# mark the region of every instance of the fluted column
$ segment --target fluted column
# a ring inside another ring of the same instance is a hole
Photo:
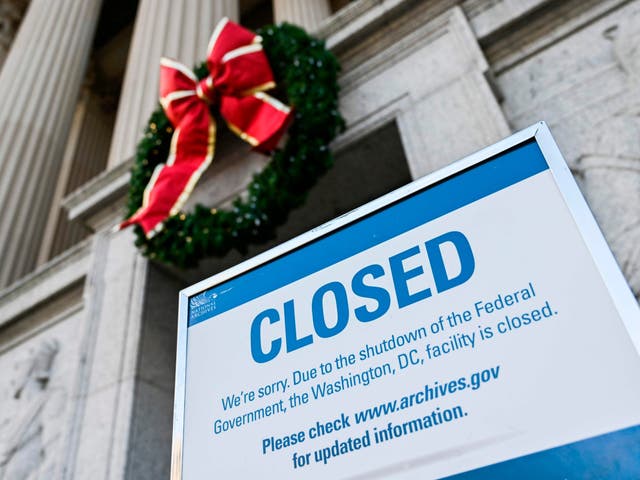
[[[44,263],[86,237],[89,230],[79,222],[69,221],[61,205],[62,199],[105,169],[109,145],[111,139],[114,113],[109,109],[102,108],[102,98],[91,91],[89,87],[85,87],[76,108],[65,151],[55,193],[52,202],[46,230],[39,253],[38,264]]]
[[[23,15],[29,0],[2,0],[0,3],[0,69],[4,62],[9,50],[11,44],[14,38]]]
[[[314,31],[324,19],[331,15],[331,10],[328,0],[273,0],[275,22],[279,23],[284,21],[300,25],[308,31]]]
[[[217,22],[225,16],[237,21],[239,16],[238,0],[141,0],[136,18],[133,35],[109,156],[108,166],[113,167],[132,157],[148,117],[158,102],[159,61],[162,56],[173,58],[191,67],[195,64],[205,60],[207,44]]]
[[[4,286],[28,272],[34,267],[47,219],[77,98],[84,76],[102,0],[32,0],[0,74],[0,191],[0,203],[2,210],[0,217],[0,286]]]

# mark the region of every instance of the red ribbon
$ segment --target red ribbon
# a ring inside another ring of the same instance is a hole
[[[175,128],[172,138],[170,153],[166,163],[157,166],[144,192],[142,207],[133,216],[121,223],[120,228],[136,223],[142,227],[148,238],[161,230],[163,220],[179,212],[201,175],[211,162],[214,154],[216,124],[210,113],[210,105],[216,105],[231,130],[259,151],[268,152],[274,148],[288,125],[291,115],[291,109],[263,91],[275,87],[272,72],[262,48],[261,37],[224,18],[216,27],[209,43],[209,52],[207,63],[210,74],[200,82],[193,72],[180,63],[165,58],[161,59],[160,82],[160,101],[168,118]]]

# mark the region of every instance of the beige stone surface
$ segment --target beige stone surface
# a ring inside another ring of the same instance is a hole
[[[81,340],[75,333],[81,329],[86,318],[83,306],[81,289],[57,290],[52,288],[47,302],[33,306],[18,319],[1,327],[0,343],[0,480],[62,478],[65,465],[65,458],[71,432],[69,427],[74,421],[77,383],[81,370]],[[63,286],[66,273],[61,270],[52,274],[49,280]],[[24,299],[16,296],[9,300],[26,305]],[[8,301],[5,295],[1,300],[6,306]]]
[[[497,76],[497,81],[504,96],[504,111],[511,124],[518,129],[538,120],[546,120],[572,169],[596,218],[636,296],[640,296],[640,136],[640,13],[640,4],[634,2],[615,8],[602,18],[588,16],[601,11],[604,3],[613,9],[615,2],[602,2],[597,11],[578,12],[565,23],[573,23],[574,33],[561,41],[546,46],[535,54],[516,61]],[[539,42],[538,36],[532,34],[528,41]],[[567,28],[561,24],[557,29]]]
[[[397,118],[409,165],[414,178],[424,175],[507,135],[509,131],[501,110],[483,74],[489,68],[463,13],[457,6],[431,19],[427,10],[427,17],[421,22],[416,18],[411,19],[418,25],[407,34],[401,30],[402,25],[389,25],[386,36],[397,35],[388,48],[373,56],[349,57],[354,66],[342,77],[343,94],[341,101],[342,112],[351,130],[370,129],[378,117]],[[360,43],[357,49],[366,51],[366,44]]]
[[[274,16],[277,23],[286,22],[297,24],[309,31],[314,31],[320,24],[324,20],[329,17],[331,12],[328,0],[308,0],[303,2],[296,0],[274,0],[273,3]]]

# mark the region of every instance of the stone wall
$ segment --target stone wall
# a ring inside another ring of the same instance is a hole
[[[488,48],[497,83],[504,98],[502,108],[512,129],[523,128],[539,120],[545,120],[549,125],[587,200],[636,296],[640,296],[640,3],[607,1],[585,7],[584,2],[564,2],[573,6],[559,5],[538,14],[522,28],[516,29]]]
[[[86,352],[87,330],[84,285],[88,267],[89,246],[85,244],[60,258],[46,270],[42,270],[5,292],[0,299],[0,402],[0,480],[63,478],[68,464],[70,448],[78,426],[78,402],[84,369],[83,359]]]

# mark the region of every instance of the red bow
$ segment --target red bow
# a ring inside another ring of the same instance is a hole
[[[135,214],[121,224],[120,229],[137,222],[149,238],[162,229],[163,219],[178,213],[200,177],[212,161],[214,151],[216,124],[210,113],[210,105],[215,104],[231,130],[258,150],[265,152],[274,149],[291,119],[291,109],[263,91],[275,87],[272,72],[262,48],[260,37],[225,18],[217,26],[210,40],[207,64],[210,74],[200,82],[193,72],[180,63],[165,58],[161,59],[160,84],[160,101],[168,118],[175,128],[172,138],[170,153],[166,163],[157,166],[144,192],[143,204]]]

